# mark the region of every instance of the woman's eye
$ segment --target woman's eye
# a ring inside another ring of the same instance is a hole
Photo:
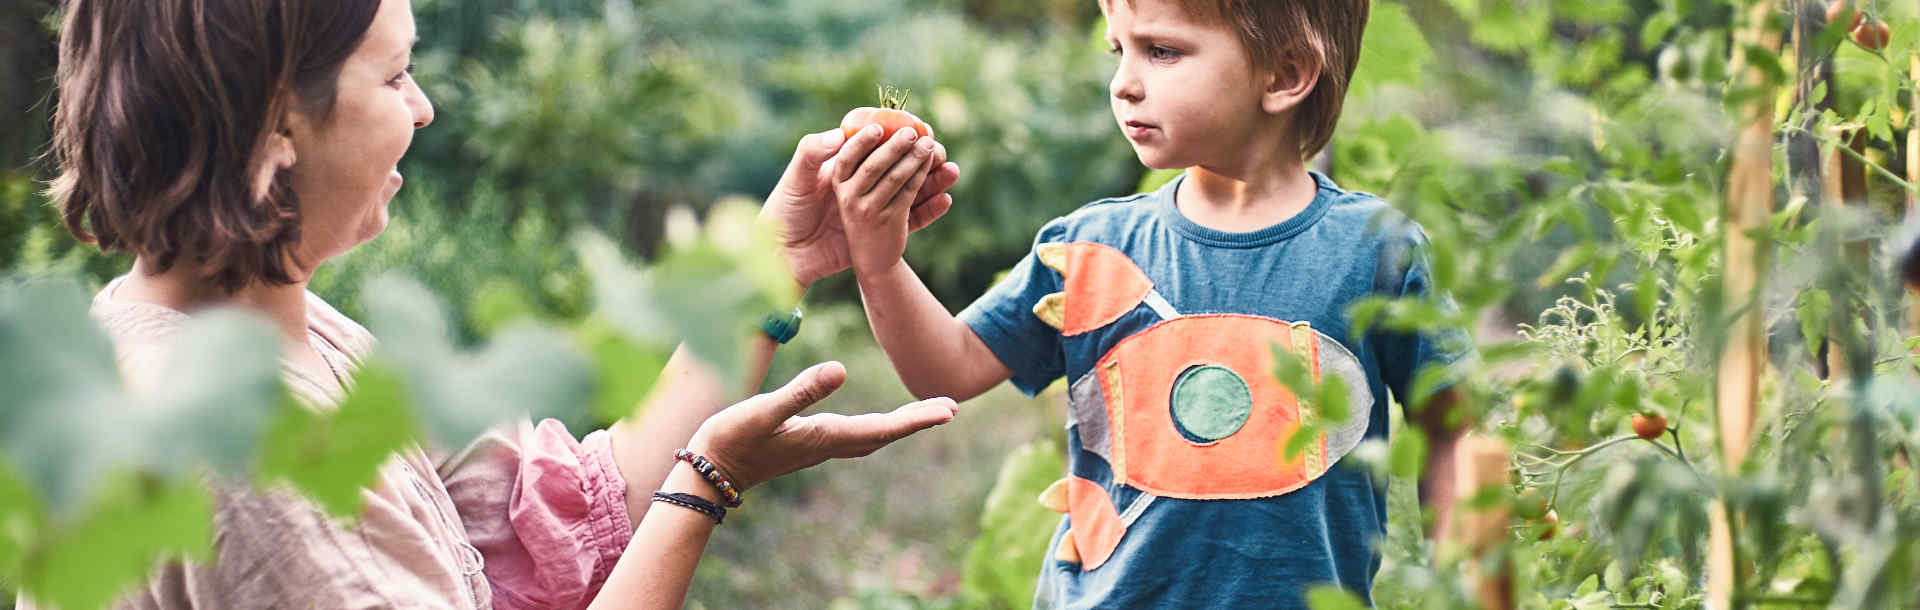
[[[1118,46],[1110,46],[1108,53],[1116,56],[1121,55],[1121,48]]]
[[[403,83],[415,71],[415,64],[409,63],[403,71],[395,75],[388,83],[396,86]]]

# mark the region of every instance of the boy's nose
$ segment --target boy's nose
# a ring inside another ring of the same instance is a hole
[[[1117,99],[1132,102],[1136,102],[1140,100],[1144,93],[1143,87],[1138,79],[1132,76],[1128,70],[1123,67],[1117,70],[1110,84],[1110,91],[1113,97]]]

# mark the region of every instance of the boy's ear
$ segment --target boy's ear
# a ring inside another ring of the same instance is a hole
[[[1313,90],[1318,80],[1321,70],[1320,62],[1309,59],[1295,58],[1284,62],[1276,69],[1265,73],[1267,81],[1261,100],[1262,107],[1265,112],[1276,115],[1290,111],[1300,105]]]

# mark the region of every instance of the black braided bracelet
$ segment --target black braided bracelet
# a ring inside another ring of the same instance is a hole
[[[726,513],[725,509],[697,495],[681,493],[653,492],[651,501],[668,503],[701,513],[713,519],[716,525],[722,523]]]

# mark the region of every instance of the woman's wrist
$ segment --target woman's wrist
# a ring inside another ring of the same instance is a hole
[[[714,503],[723,505],[724,499],[721,493],[688,463],[678,460],[659,490],[668,493],[684,493],[694,495]]]

